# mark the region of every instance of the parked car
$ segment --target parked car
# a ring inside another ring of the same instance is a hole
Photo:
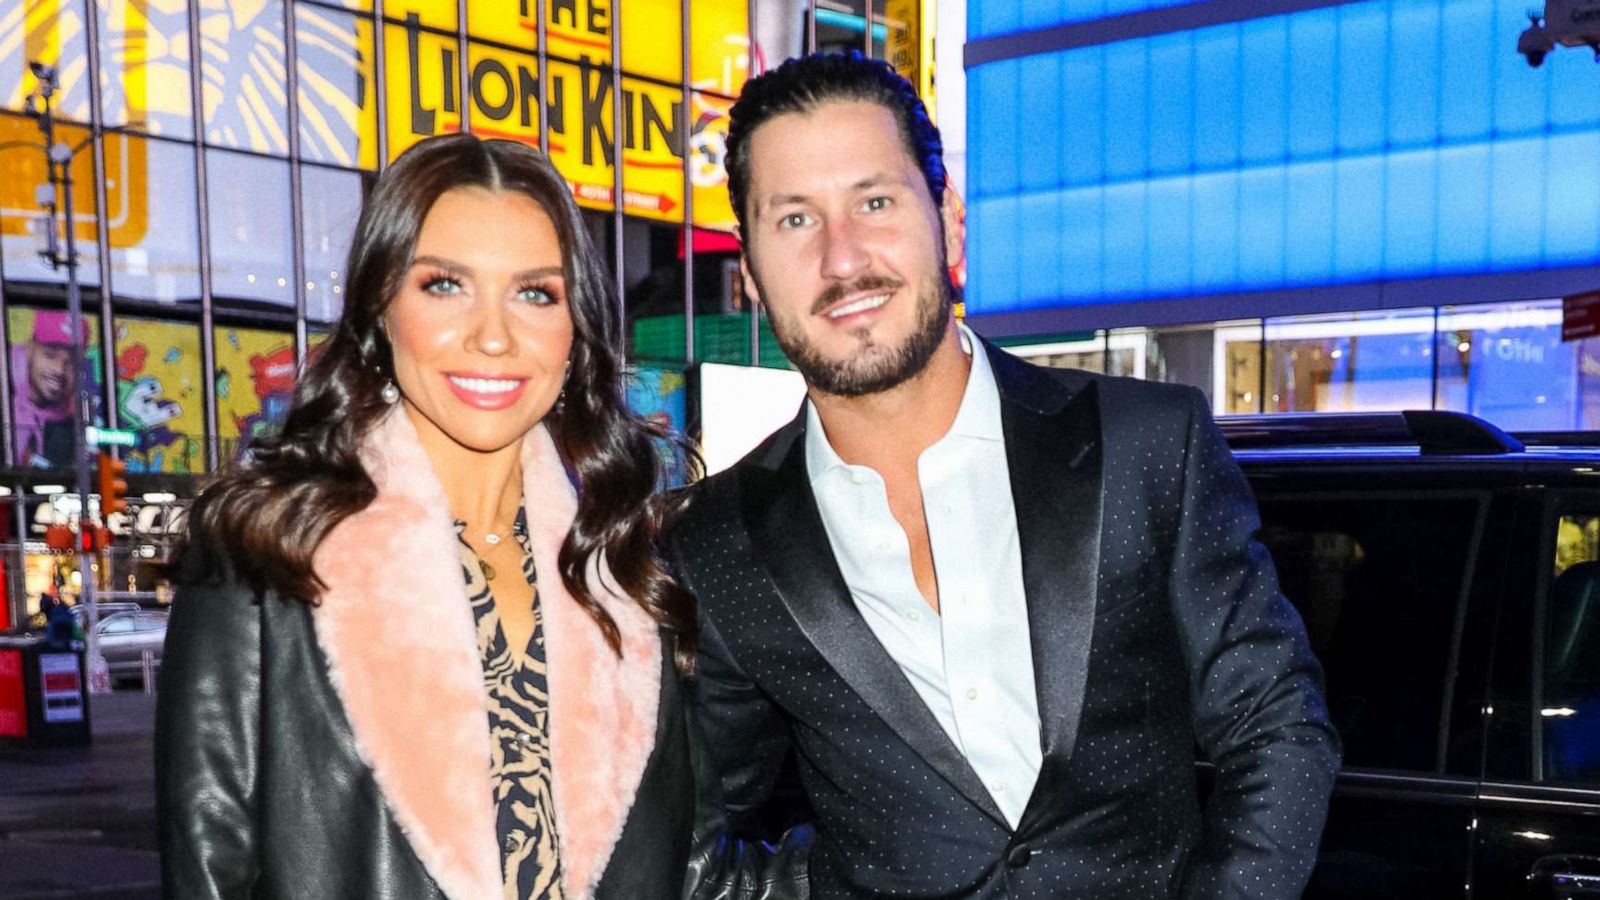
[[[165,610],[144,610],[117,612],[100,621],[97,632],[99,650],[106,662],[113,681],[126,681],[142,678],[144,652],[150,652],[155,667],[159,668],[169,615]]]
[[[1285,593],[1300,610],[1326,674],[1330,713],[1344,741],[1344,759],[1308,898],[1600,898],[1600,434],[1508,435],[1483,420],[1457,413],[1427,412],[1384,415],[1225,417],[1219,420],[1260,503],[1263,541],[1275,560]]]
[[[96,606],[97,618],[102,621],[117,613],[137,611],[142,608],[139,603],[130,601],[97,601]],[[41,632],[45,630],[46,624],[44,612],[35,612],[28,619],[24,631]],[[78,602],[68,608],[76,620],[80,631],[85,627],[87,607]]]

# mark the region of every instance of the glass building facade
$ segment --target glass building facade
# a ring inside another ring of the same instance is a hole
[[[89,386],[95,423],[134,432],[135,445],[122,451],[135,490],[122,555],[160,557],[166,532],[181,529],[181,518],[154,511],[177,505],[283,419],[299,367],[342,311],[345,255],[363,200],[382,165],[425,136],[461,131],[539,145],[565,175],[624,295],[636,406],[684,427],[686,369],[700,360],[784,366],[774,341],[740,288],[723,159],[728,110],[749,74],[811,49],[857,49],[890,59],[926,86],[924,10],[911,0],[15,0],[0,6],[0,331],[9,361],[0,374],[3,482],[13,508],[0,527],[12,597],[37,597],[48,577],[32,559],[48,522],[73,518],[71,402],[78,384]],[[48,176],[35,102],[34,61],[54,67],[60,84],[52,100],[56,140],[70,148],[74,197],[70,212],[85,316],[85,368],[72,371],[66,272],[40,256],[52,227],[40,203]],[[111,583],[142,589],[138,565],[121,565]]]
[[[1223,413],[1434,408],[1473,412],[1510,429],[1563,430],[1598,427],[1600,344],[1561,340],[1562,298],[1600,288],[1600,102],[1589,52],[1557,52],[1536,69],[1515,51],[1527,6],[1503,0],[1358,0],[1281,5],[1232,0],[1052,0],[1013,4],[971,0],[966,6],[968,256],[967,310],[979,331],[1005,336],[1036,359],[1201,385]]]

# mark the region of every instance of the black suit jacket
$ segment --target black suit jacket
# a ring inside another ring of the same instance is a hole
[[[1021,552],[1041,723],[1042,771],[1018,828],[1010,829],[979,779],[858,613],[832,554],[804,466],[803,414],[730,470],[704,481],[670,541],[677,567],[701,602],[703,633],[695,694],[733,816],[759,813],[787,753],[794,752],[818,836],[809,865],[815,897],[1286,898],[1299,896],[1312,865],[1338,760],[1337,739],[1327,720],[1319,670],[1296,612],[1280,594],[1271,561],[1253,536],[1259,522],[1252,498],[1198,391],[1188,388],[1037,368],[985,344],[997,379]],[[1202,809],[1196,784],[1195,746],[1215,765],[1215,786]]]

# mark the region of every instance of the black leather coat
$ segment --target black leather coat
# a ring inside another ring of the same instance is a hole
[[[397,823],[368,764],[361,757],[317,640],[309,606],[272,597],[256,603],[248,589],[228,579],[200,579],[201,566],[190,559],[171,620],[161,675],[157,720],[157,785],[164,896],[172,898],[431,898],[444,896]],[[598,900],[650,900],[805,897],[804,848],[787,848],[780,859],[719,837],[722,824],[717,780],[707,775],[706,756],[687,715],[686,686],[671,669],[671,652],[664,652],[656,742],[620,838],[593,895]]]

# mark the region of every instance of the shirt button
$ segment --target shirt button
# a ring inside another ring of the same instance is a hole
[[[518,741],[524,745],[531,745],[535,739],[532,734],[528,732],[523,732],[518,735]]]
[[[856,472],[851,472],[850,477],[851,482],[858,485],[864,484],[868,480],[866,474],[858,471]]]
[[[992,787],[993,793],[1002,794],[1006,791],[1006,785],[1002,782],[996,782]]]
[[[913,622],[919,622],[922,618],[921,611],[914,609],[905,612],[905,618]]]
[[[966,693],[967,698],[970,700],[977,700],[978,692],[976,688],[969,688]]]

